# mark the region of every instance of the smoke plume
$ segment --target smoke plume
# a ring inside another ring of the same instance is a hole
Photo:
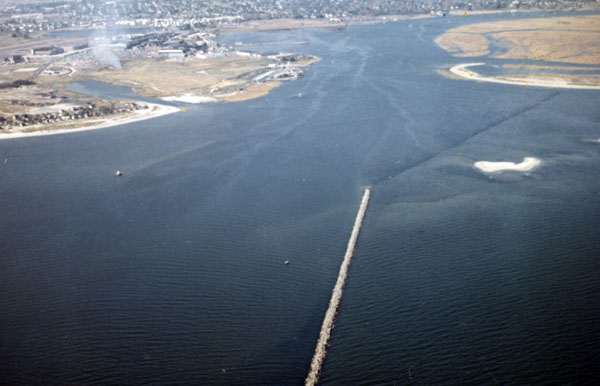
[[[122,68],[120,61],[116,54],[111,50],[111,46],[110,41],[106,36],[104,30],[103,33],[90,39],[90,45],[92,48],[93,55],[99,60],[104,63],[118,70]]]

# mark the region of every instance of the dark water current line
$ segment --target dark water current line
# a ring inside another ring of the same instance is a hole
[[[354,224],[337,280],[333,290],[329,305],[324,318],[319,337],[308,375],[304,385],[312,386],[317,383],[326,354],[326,348],[330,338],[337,311],[341,301],[350,263],[353,255],[356,243],[368,205],[370,196],[370,188],[366,188],[364,192]]]

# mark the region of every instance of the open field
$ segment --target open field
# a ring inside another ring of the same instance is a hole
[[[243,86],[246,78],[260,73],[267,70],[271,61],[260,58],[241,57],[232,55],[223,57],[201,60],[187,61],[149,60],[137,60],[124,63],[122,70],[107,69],[97,72],[76,74],[75,78],[82,80],[97,80],[133,88],[136,93],[149,97],[163,97],[186,93],[209,96],[212,90],[227,90]]]
[[[13,89],[0,89],[0,115],[5,114],[18,114],[25,113],[34,106],[39,107],[60,104],[62,101],[57,98],[52,98],[51,94],[48,90],[35,86],[29,86]]]
[[[507,52],[495,55],[497,58],[510,59],[528,59],[591,65],[600,65],[600,47],[598,43],[600,39],[600,18],[598,18],[599,27],[597,31],[565,31],[561,30],[521,31],[510,31],[495,33],[490,36],[495,40],[500,41],[508,48]]]

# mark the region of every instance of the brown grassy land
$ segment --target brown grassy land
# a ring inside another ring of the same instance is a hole
[[[515,20],[498,22],[474,24],[451,29],[436,39],[436,43],[449,52],[455,52],[459,54],[470,53],[474,51],[481,51],[479,57],[486,54],[482,52],[487,49],[487,39],[499,41],[507,48],[507,52],[495,56],[499,58],[514,59],[542,59],[548,61],[554,61],[571,63],[600,65],[600,15],[587,15],[581,16]]]
[[[467,25],[451,29],[434,40],[438,45],[456,56],[482,56],[489,55],[489,41],[499,42],[504,48],[503,52],[491,52],[492,57],[503,59],[520,59],[528,61],[543,61],[539,66],[529,63],[505,65],[505,69],[525,69],[535,71],[533,75],[507,74],[502,77],[517,79],[525,77],[543,80],[553,79],[567,81],[575,85],[600,85],[600,78],[594,74],[569,74],[564,71],[600,70],[600,15],[584,15],[580,16],[514,20]],[[587,65],[587,67],[565,67],[553,66],[547,62],[569,63]]]
[[[61,98],[53,98],[50,90],[36,85],[24,86],[16,88],[6,89],[0,89],[0,115],[22,114],[27,112],[33,108],[36,107],[52,106],[62,102]]]
[[[282,83],[278,82],[267,82],[265,83],[259,83],[253,84],[240,93],[236,93],[232,95],[225,97],[224,100],[228,102],[238,102],[252,99],[260,97],[265,95],[271,90],[277,87]]]
[[[122,70],[108,69],[88,74],[84,73],[77,74],[75,78],[99,80],[125,86],[132,87],[138,94],[149,97],[161,97],[184,93],[199,93],[199,95],[210,94],[211,89],[224,89],[242,87],[246,78],[267,70],[269,65],[272,61],[261,58],[250,58],[231,55],[224,57],[203,60],[185,61],[151,60],[153,59],[131,61],[124,63]]]
[[[448,51],[455,53],[454,56],[481,56],[489,54],[488,47],[488,41],[484,36],[475,33],[455,32],[447,32],[436,39],[435,42]]]
[[[600,65],[600,26],[599,24],[598,31],[557,31],[553,30],[535,31],[502,32],[491,35],[493,39],[498,40],[510,48],[508,52],[496,56],[497,58],[516,59],[529,59],[592,65]]]
[[[181,61],[155,60],[137,60],[124,63],[122,70],[106,69],[102,71],[90,73],[79,73],[74,75],[73,79],[92,79],[130,87],[137,93],[144,96],[158,98],[184,94],[209,97],[219,100],[230,101],[240,101],[260,97],[279,85],[278,81],[258,84],[250,82],[252,78],[265,72],[272,70],[271,65],[276,65],[278,61],[262,57],[244,57],[232,55],[222,57],[199,60]],[[307,66],[321,59],[310,57],[294,63],[298,66]]]

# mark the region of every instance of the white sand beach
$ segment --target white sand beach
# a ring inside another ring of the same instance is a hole
[[[573,84],[567,81],[556,80],[540,79],[533,77],[527,78],[493,77],[487,76],[468,70],[469,67],[473,67],[485,65],[485,63],[466,63],[451,67],[449,71],[454,74],[465,79],[494,83],[508,84],[513,85],[528,86],[552,88],[586,89],[592,89],[596,90],[600,89],[599,86]]]
[[[209,103],[217,101],[215,98],[203,96],[200,96],[192,94],[181,94],[183,95],[164,97],[160,99],[165,101],[176,102],[180,102],[192,104]]]
[[[474,166],[484,172],[488,173],[508,170],[509,171],[518,171],[522,172],[529,171],[541,164],[541,162],[539,159],[532,157],[525,157],[521,163],[507,162],[502,162],[480,161],[474,163]]]
[[[91,119],[81,122],[84,126],[71,129],[49,129],[44,126],[40,126],[39,130],[33,131],[15,131],[11,133],[0,133],[0,140],[47,135],[63,134],[77,132],[100,129],[140,121],[157,117],[181,111],[178,107],[142,102],[137,103],[148,105],[148,109],[143,109],[137,110],[126,116],[114,118],[101,118]],[[29,130],[35,130],[35,126],[26,128]]]

